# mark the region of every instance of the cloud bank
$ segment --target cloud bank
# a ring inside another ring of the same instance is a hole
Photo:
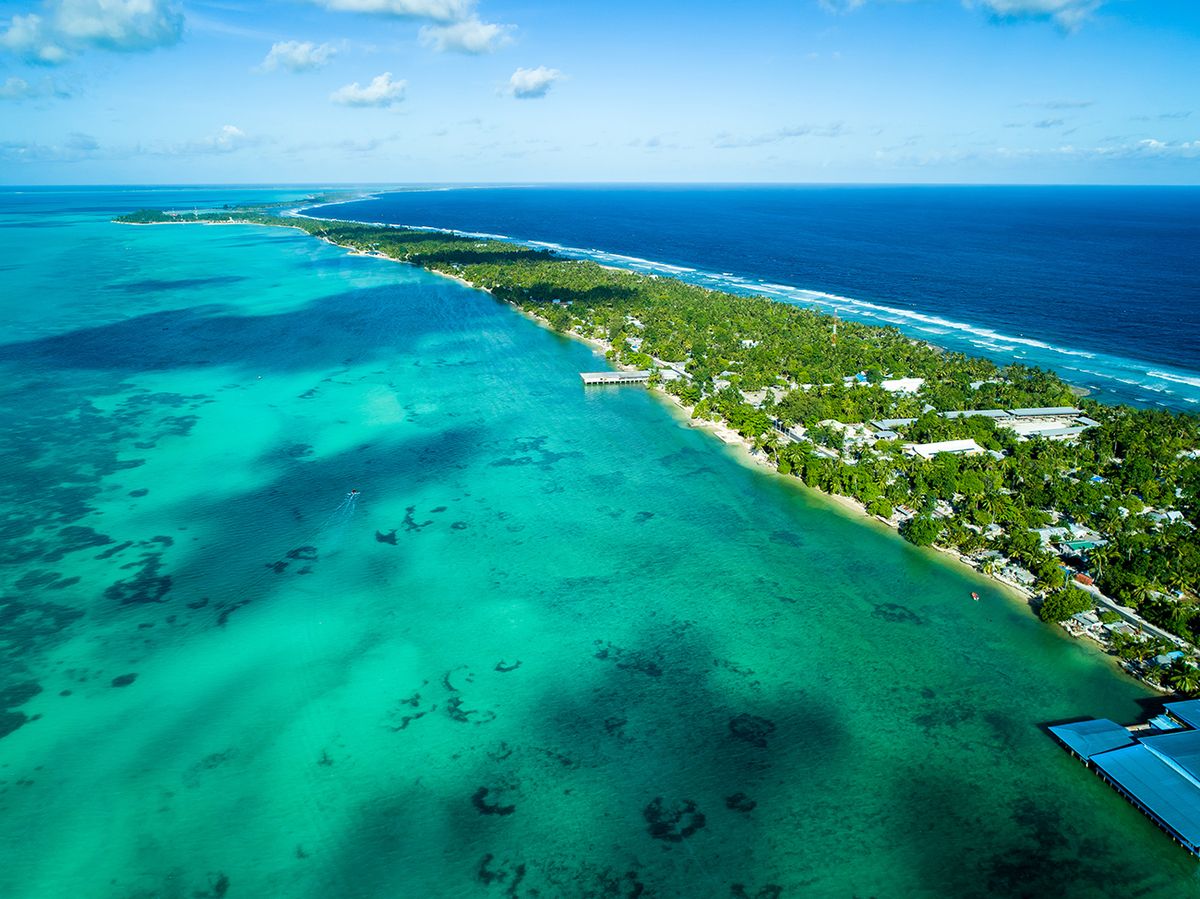
[[[846,132],[842,123],[832,123],[828,125],[803,125],[779,129],[771,132],[749,136],[738,136],[725,132],[717,136],[713,146],[722,149],[731,149],[763,146],[801,137],[837,137]]]
[[[1065,30],[1072,31],[1077,29],[1109,0],[961,0],[964,7],[980,7],[998,20],[1041,19],[1053,21]],[[819,0],[820,5],[828,11],[835,13],[847,13],[867,5],[868,0]],[[894,2],[907,2],[907,0],[894,0]]]
[[[1061,27],[1067,30],[1075,30],[1094,14],[1107,0],[973,0],[974,4],[983,8],[997,18],[1008,19],[1031,18],[1052,20]]]
[[[44,0],[39,12],[13,15],[7,28],[0,36],[0,48],[15,54],[29,62],[47,65],[59,65],[92,48],[121,52],[144,51],[177,43],[182,37],[184,16],[176,4],[167,0]]]
[[[366,13],[406,18],[420,18],[443,22],[456,22],[464,20],[471,16],[475,5],[474,0],[315,0],[318,4],[329,10],[343,12]]]

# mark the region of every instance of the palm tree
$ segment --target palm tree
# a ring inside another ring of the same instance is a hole
[[[1149,600],[1153,598],[1157,593],[1156,585],[1146,579],[1139,578],[1130,585],[1128,592],[1128,597],[1134,607],[1139,607]]]
[[[1200,671],[1190,661],[1183,658],[1176,658],[1167,669],[1165,678],[1168,684],[1179,692],[1188,695],[1193,695],[1200,691]]]
[[[1121,558],[1119,550],[1114,542],[1110,542],[1095,547],[1088,551],[1087,560],[1095,567],[1097,578],[1102,577],[1106,567]]]

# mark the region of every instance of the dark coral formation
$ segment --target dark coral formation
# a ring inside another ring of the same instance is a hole
[[[513,814],[516,810],[515,804],[504,805],[497,803],[490,803],[485,800],[491,790],[487,787],[480,787],[471,797],[472,804],[480,814],[485,815],[507,816]]]
[[[402,524],[406,532],[411,533],[419,532],[425,528],[433,524],[433,520],[426,520],[420,523],[416,522],[414,515],[416,508],[415,506],[410,506],[406,508],[406,513],[404,518]]]
[[[750,812],[757,806],[757,802],[751,799],[743,792],[738,792],[725,798],[725,804],[728,809],[744,813]]]
[[[452,720],[462,723],[472,723],[478,725],[488,723],[495,720],[496,716],[495,712],[489,710],[463,709],[464,700],[460,697],[455,695],[446,702],[446,712]]]
[[[217,625],[222,628],[226,625],[228,620],[232,613],[245,606],[250,604],[252,601],[248,599],[241,600],[225,603],[220,606],[220,611],[217,618]]]
[[[517,864],[509,871],[508,866],[512,864],[506,860],[498,866],[493,869],[494,854],[488,852],[481,860],[476,870],[477,879],[485,885],[489,886],[493,884],[507,884],[506,894],[511,897],[515,897],[520,886],[526,875],[527,869],[524,863]]]
[[[732,899],[778,899],[782,896],[783,890],[782,886],[772,884],[768,884],[762,887],[753,894],[748,893],[745,885],[737,883],[731,885],[731,895]]]
[[[172,587],[172,577],[160,573],[162,566],[162,553],[151,552],[143,554],[140,560],[122,566],[123,569],[137,568],[137,572],[133,577],[118,581],[110,585],[104,592],[106,598],[116,600],[122,605],[152,604],[165,602],[165,597]]]
[[[127,673],[113,678],[111,682],[111,686],[120,688],[131,685],[137,678],[137,673]]]
[[[647,824],[649,833],[654,839],[677,843],[693,835],[706,825],[705,815],[697,810],[697,805],[693,800],[685,799],[668,808],[664,806],[663,797],[657,797],[643,809],[643,817]]]
[[[767,748],[767,739],[776,729],[776,725],[768,719],[746,713],[742,713],[729,720],[729,730],[737,738],[759,748]]]
[[[619,669],[638,671],[651,677],[659,677],[663,675],[663,670],[656,660],[651,657],[646,653],[635,650],[628,650],[610,643],[597,640],[595,644],[598,648],[594,655],[596,659],[614,661]]]
[[[920,624],[924,623],[922,618],[906,606],[895,603],[883,603],[877,605],[871,614],[874,617],[890,623],[903,623]]]

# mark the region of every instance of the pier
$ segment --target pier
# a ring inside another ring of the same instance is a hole
[[[1200,699],[1164,704],[1164,712],[1146,724],[1124,727],[1106,719],[1093,719],[1049,727],[1050,732],[1076,757],[1192,854],[1200,854]]]
[[[647,383],[651,375],[651,371],[602,371],[600,372],[581,372],[580,377],[585,385],[612,384],[626,384]]]

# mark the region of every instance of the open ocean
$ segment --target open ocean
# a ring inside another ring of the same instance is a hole
[[[761,294],[870,322],[895,325],[915,337],[1004,364],[1015,360],[1048,368],[1100,398],[1194,410],[1200,399],[1200,188],[1129,187],[745,186],[552,186],[401,191],[362,201],[326,207],[319,214],[357,220],[428,226],[510,237],[612,265],[669,275],[723,290]]]
[[[576,373],[604,364],[586,346],[550,333],[482,293],[419,270],[338,250],[294,231],[240,226],[119,227],[111,217],[146,205],[179,208],[304,195],[304,190],[0,190],[0,661],[0,895],[6,899],[549,897],[780,899],[784,897],[1177,896],[1200,891],[1195,861],[1051,740],[1041,724],[1084,715],[1134,721],[1157,702],[1090,646],[1073,641],[988,583],[780,478],[747,467],[640,388],[583,389]],[[684,255],[636,240],[649,227],[633,215],[620,242],[546,230],[527,235],[734,271],[732,250],[694,240]],[[1159,346],[1178,345],[1170,364],[1190,371],[1195,320],[1184,317]],[[504,230],[510,191],[469,198],[493,215],[474,230]],[[782,227],[773,258],[824,266]],[[1063,346],[1080,347],[1111,322],[1095,314]]]

